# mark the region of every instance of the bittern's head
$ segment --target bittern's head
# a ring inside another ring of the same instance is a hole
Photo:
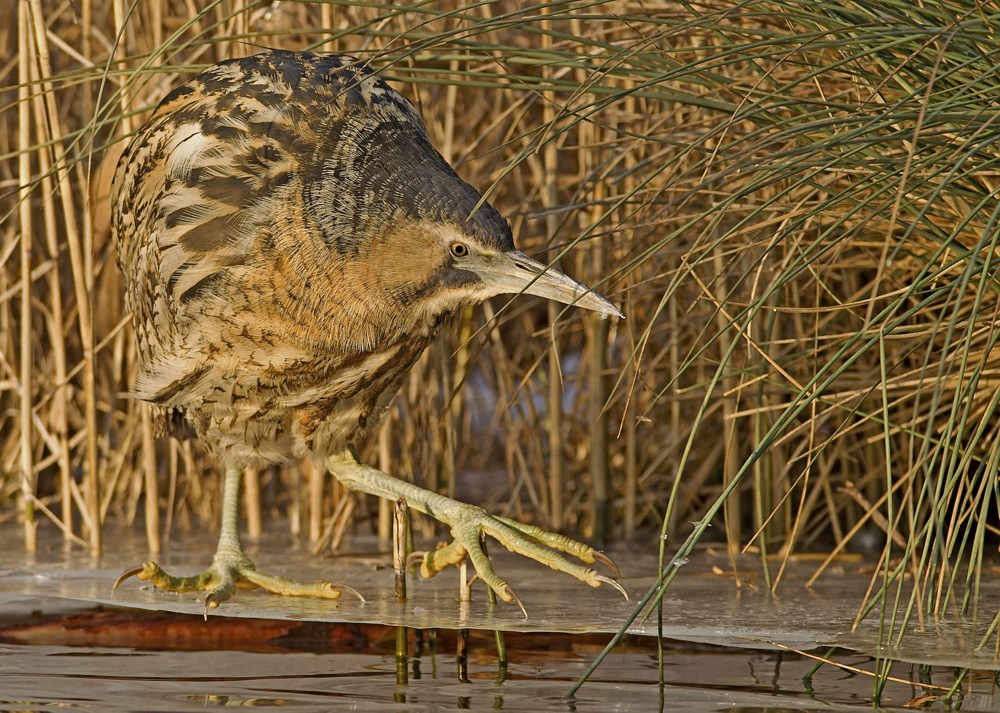
[[[506,294],[530,294],[595,311],[604,316],[622,317],[620,310],[603,297],[559,271],[549,267],[515,249],[506,222],[497,217],[503,228],[504,240],[485,240],[477,233],[458,223],[441,223],[428,226],[430,237],[438,242],[438,264],[430,273],[437,286],[435,298],[443,305],[454,305],[450,310],[468,304],[481,302],[492,296]],[[482,210],[497,213],[487,203]]]
[[[508,222],[473,188],[461,179],[430,143],[423,122],[411,104],[374,75],[353,70],[351,88],[340,96],[345,100],[337,122],[328,123],[321,139],[320,168],[306,189],[307,213],[316,216],[327,243],[371,272],[370,279],[376,280],[409,309],[419,305],[432,314],[448,313],[496,295],[526,293],[593,310],[605,316],[622,316],[619,310],[593,291],[516,250]]]

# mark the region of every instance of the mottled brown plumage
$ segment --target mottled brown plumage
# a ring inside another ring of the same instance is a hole
[[[132,140],[119,165],[112,195],[113,227],[140,359],[134,394],[154,405],[174,432],[193,433],[219,458],[227,471],[223,531],[214,565],[196,578],[174,579],[149,562],[140,575],[166,589],[210,589],[208,605],[218,605],[240,579],[288,594],[337,595],[328,585],[306,585],[302,592],[256,572],[239,545],[235,523],[240,471],[246,466],[310,458],[351,487],[385,497],[406,497],[412,506],[449,523],[458,541],[437,559],[452,561],[469,549],[484,579],[508,601],[514,596],[477,550],[479,531],[489,532],[511,547],[568,572],[596,586],[607,579],[541,546],[546,545],[594,562],[591,548],[422,491],[354,461],[347,448],[373,428],[412,366],[449,314],[500,293],[529,292],[613,315],[621,314],[601,297],[516,251],[507,222],[434,151],[415,108],[352,57],[274,51],[217,65],[170,93]],[[424,573],[437,571],[431,556]]]

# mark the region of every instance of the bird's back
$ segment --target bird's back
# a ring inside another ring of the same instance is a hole
[[[407,237],[418,219],[465,221],[471,231],[509,242],[507,225],[431,148],[423,123],[407,101],[351,58],[275,51],[218,65],[172,92],[133,139],[119,163],[112,199],[114,233],[138,345],[139,373],[134,389],[138,396],[178,415],[213,450],[241,460],[279,462],[339,447],[370,429],[438,328],[441,316],[406,309],[424,284],[415,276],[434,268]],[[390,240],[400,262],[386,268],[386,246]]]

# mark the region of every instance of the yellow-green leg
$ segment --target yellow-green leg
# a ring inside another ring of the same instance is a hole
[[[168,574],[155,562],[151,561],[125,571],[114,584],[114,590],[125,580],[134,575],[153,584],[159,589],[174,592],[208,591],[205,601],[206,613],[231,597],[237,588],[261,588],[283,596],[307,596],[331,599],[338,599],[343,589],[354,590],[343,585],[336,585],[326,581],[303,583],[258,572],[242,548],[239,536],[239,505],[243,471],[240,466],[231,465],[226,468],[223,495],[221,529],[217,549],[211,565],[201,573],[187,577],[179,577]]]
[[[581,542],[500,516],[495,516],[478,507],[462,503],[396,478],[360,462],[350,449],[327,459],[327,468],[345,487],[391,500],[405,499],[409,507],[435,518],[450,527],[454,541],[446,547],[424,555],[420,574],[429,577],[468,556],[481,579],[506,602],[517,601],[517,597],[507,582],[497,575],[481,544],[480,535],[484,533],[495,539],[507,549],[535,560],[556,570],[572,576],[594,587],[608,583],[627,597],[624,589],[613,579],[567,558],[564,553],[588,564],[600,561],[608,565],[617,576],[617,567],[604,554]]]

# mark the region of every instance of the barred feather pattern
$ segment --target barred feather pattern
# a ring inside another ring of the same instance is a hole
[[[462,281],[476,278],[448,268],[448,235],[467,236],[502,251],[514,249],[508,224],[432,147],[422,121],[410,103],[353,57],[275,51],[219,64],[171,92],[132,139],[119,164],[112,193],[113,228],[140,360],[134,393],[157,406],[167,426],[180,424],[220,456],[241,464],[277,463],[304,457],[321,457],[369,433],[446,316],[478,300]]]

